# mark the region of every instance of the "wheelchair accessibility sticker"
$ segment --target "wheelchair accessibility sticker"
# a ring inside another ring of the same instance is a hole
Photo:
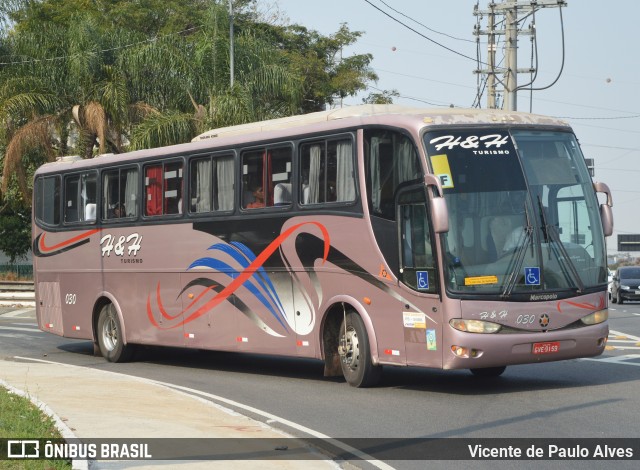
[[[417,288],[420,290],[425,290],[429,289],[428,271],[416,271],[417,281]]]
[[[540,285],[540,267],[524,267],[525,275],[525,285]]]

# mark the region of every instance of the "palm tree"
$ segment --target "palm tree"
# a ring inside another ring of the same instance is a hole
[[[11,64],[0,71],[0,117],[5,129],[3,137],[6,147],[2,175],[2,192],[6,194],[11,179],[15,176],[23,200],[29,204],[30,196],[26,175],[28,164],[35,166],[73,152],[89,159],[97,148],[98,153],[123,151],[123,140],[130,117],[146,116],[150,108],[140,105],[131,105],[125,75],[107,61],[114,59],[104,52],[117,44],[132,40],[129,34],[104,34],[89,17],[79,17],[73,27],[65,28],[55,25],[46,25],[38,32],[22,32],[6,38],[4,44],[11,53]]]
[[[144,48],[125,53],[122,58],[123,66],[141,100],[156,104],[160,112],[148,114],[147,118],[133,129],[131,136],[131,148],[146,148],[188,141],[196,134],[212,128],[263,120],[295,114],[299,107],[302,91],[303,80],[291,70],[282,51],[251,33],[240,33],[235,39],[235,77],[234,86],[230,88],[228,17],[225,9],[214,6],[209,12],[211,17],[198,32],[179,41],[157,41]],[[163,98],[163,103],[153,103],[154,96]],[[167,109],[166,104],[174,100],[174,106]]]

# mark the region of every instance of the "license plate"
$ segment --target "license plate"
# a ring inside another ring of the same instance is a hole
[[[539,343],[534,343],[532,350],[533,354],[550,354],[559,352],[560,346],[560,342],[543,342]]]

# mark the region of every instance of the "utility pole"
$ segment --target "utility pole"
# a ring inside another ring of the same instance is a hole
[[[518,36],[524,34],[535,34],[535,28],[527,31],[518,29],[518,24],[542,8],[557,7],[566,7],[568,3],[564,0],[531,0],[527,1],[513,0],[504,0],[500,3],[491,2],[487,10],[480,10],[474,7],[474,16],[488,16],[487,30],[477,29],[474,34],[479,35],[488,35],[488,50],[487,69],[481,69],[474,71],[487,76],[487,85],[488,91],[487,108],[497,108],[496,100],[495,81],[500,81],[503,86],[504,104],[503,108],[512,111],[517,111],[518,73],[532,73],[536,70],[532,68],[518,69],[517,62]],[[495,60],[497,35],[505,35],[504,67],[497,67]],[[497,29],[496,15],[504,15],[504,25],[503,29]],[[497,80],[498,73],[503,75],[503,81]]]
[[[496,55],[496,44],[494,30],[495,32],[495,13],[493,9],[493,3],[489,5],[490,10],[488,14],[488,61],[489,70],[493,71],[496,67],[495,59]],[[495,73],[490,72],[487,76],[487,107],[494,110],[497,106],[496,93],[496,80]]]
[[[232,0],[229,0],[229,7],[230,29],[230,87],[233,88],[234,82],[234,21]]]

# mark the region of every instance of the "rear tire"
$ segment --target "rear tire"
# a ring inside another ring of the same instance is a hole
[[[133,345],[128,345],[124,343],[124,337],[123,332],[117,312],[113,304],[107,304],[101,310],[98,318],[97,329],[97,336],[99,348],[102,355],[107,361],[117,363],[122,362],[126,362],[131,359],[134,351]]]
[[[340,327],[338,352],[340,356],[340,362],[343,374],[350,386],[363,388],[372,386],[379,382],[382,371],[382,367],[373,365],[369,341],[364,324],[360,316],[354,312],[348,312]]]
[[[492,377],[498,377],[506,370],[506,366],[497,366],[499,367],[478,368],[474,368],[470,369],[473,375],[477,377],[483,377],[487,378]]]

